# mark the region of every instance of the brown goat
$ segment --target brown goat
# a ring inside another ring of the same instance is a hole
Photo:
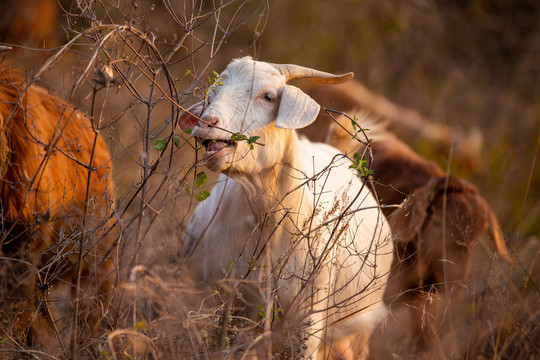
[[[499,253],[506,261],[511,261],[500,227],[492,210],[473,185],[460,178],[449,176],[434,163],[421,157],[395,136],[368,119],[359,119],[359,126],[371,128],[367,136],[373,136],[371,146],[373,158],[371,165],[376,195],[384,205],[403,204],[402,208],[388,207],[383,210],[388,217],[395,239],[395,256],[384,300],[396,310],[400,304],[410,309],[412,331],[411,336],[411,350],[418,356],[427,351],[430,343],[437,331],[442,303],[447,303],[458,295],[462,283],[468,276],[472,249],[488,230]],[[362,152],[366,146],[351,137],[352,125],[349,119],[341,116],[338,120],[343,127],[334,124],[330,126],[328,142],[345,153]],[[439,296],[433,296],[433,291],[438,291]]]
[[[59,42],[61,29],[60,22],[60,12],[61,8],[56,0],[2,0],[0,3],[0,41],[6,43],[36,47],[52,47],[57,46]]]
[[[16,70],[0,64],[0,243],[1,247],[0,286],[0,313],[4,334],[9,333],[13,340],[42,346],[48,352],[67,351],[66,340],[78,338],[71,331],[79,326],[89,335],[96,329],[107,301],[105,295],[111,291],[114,276],[114,266],[111,259],[106,257],[114,239],[109,232],[112,224],[113,186],[111,179],[111,160],[106,143],[93,128],[91,121],[80,112],[43,89],[25,82]]]
[[[439,123],[434,123],[415,110],[404,107],[394,103],[386,98],[371,91],[359,81],[353,79],[343,84],[338,84],[329,88],[316,83],[311,83],[305,86],[306,93],[320,104],[329,108],[340,109],[348,109],[361,108],[380,118],[387,120],[391,128],[415,138],[421,137],[439,150],[446,151],[451,147],[453,148],[453,159],[462,167],[470,172],[478,171],[482,164],[480,149],[483,142],[483,137],[480,131],[473,127],[470,131],[465,133]],[[317,121],[317,127],[308,127],[303,132],[313,141],[324,141],[326,132],[320,129],[329,126],[333,121],[322,111]]]

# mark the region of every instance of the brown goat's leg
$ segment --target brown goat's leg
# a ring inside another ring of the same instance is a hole
[[[53,328],[54,324],[57,320],[54,316],[52,312],[45,314],[41,314],[41,311],[40,314],[36,316],[32,322],[32,330],[44,352],[48,354],[58,354],[62,353],[63,349],[63,345],[60,340],[57,333],[55,328]],[[43,307],[42,312],[47,312],[49,311]],[[49,307],[49,303],[42,305],[44,307]]]
[[[430,290],[427,292],[423,292],[415,298],[411,304],[410,312],[411,314],[411,350],[417,358],[423,358],[429,354],[435,342],[438,342],[437,335],[437,327],[440,308],[440,299],[438,294]]]
[[[89,265],[87,261],[83,261],[82,278],[80,284],[76,285],[76,274],[75,270],[71,275],[72,291],[74,297],[75,291],[75,286],[79,286],[81,290],[79,294],[79,299],[75,300],[80,302],[79,310],[80,314],[78,323],[73,325],[78,327],[79,341],[95,333],[99,327],[104,315],[104,309],[106,309],[112,287],[112,273],[114,269],[111,261],[107,260],[102,264],[97,265],[95,264]]]
[[[30,325],[32,342],[39,344],[43,351],[49,354],[61,354],[64,349],[55,324],[59,320],[58,316],[56,306],[48,301],[46,291],[41,285],[37,286],[36,276],[33,280],[25,284],[25,290],[27,301],[24,307],[22,318],[26,320],[21,321]]]
[[[104,316],[103,311],[108,307],[112,294],[113,285],[115,280],[115,265],[111,259],[107,259],[97,265],[93,275],[98,282],[94,285],[98,288],[96,293],[97,299],[94,301],[98,301],[101,303],[97,306],[93,306],[99,308],[99,314],[92,310],[94,316],[91,320],[91,332],[95,332]],[[101,261],[100,257],[97,261]]]

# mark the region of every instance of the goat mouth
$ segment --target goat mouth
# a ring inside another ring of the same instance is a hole
[[[199,140],[206,150],[206,155],[207,157],[217,153],[224,149],[232,148],[236,145],[236,141],[226,140],[203,139],[199,139]]]

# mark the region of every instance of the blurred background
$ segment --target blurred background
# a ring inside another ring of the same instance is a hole
[[[353,71],[357,80],[372,92],[455,135],[476,136],[470,159],[457,153],[455,143],[440,144],[419,131],[396,130],[398,136],[425,157],[476,185],[498,216],[509,247],[516,259],[516,268],[490,267],[478,262],[479,269],[508,274],[503,283],[497,282],[499,297],[485,306],[491,314],[504,307],[509,312],[484,332],[470,358],[495,358],[502,330],[506,340],[502,358],[514,358],[515,346],[529,347],[528,358],[538,355],[538,328],[540,312],[531,305],[540,300],[537,258],[540,245],[540,167],[536,158],[540,136],[540,3],[536,0],[461,0],[451,1],[429,0],[324,0],[222,1],[135,0],[131,1],[7,0],[0,1],[0,44],[13,47],[0,55],[5,63],[22,68],[27,77],[88,113],[111,145],[119,214],[124,226],[120,269],[126,275],[133,264],[175,263],[184,227],[196,201],[184,192],[179,180],[194,177],[195,143],[185,136],[176,147],[171,139],[182,136],[173,124],[180,110],[201,97],[212,80],[212,71],[221,71],[232,58],[249,55],[263,61],[298,64],[334,73]],[[323,134],[326,129],[315,122],[309,132]],[[160,140],[169,141],[165,150],[155,149]],[[323,106],[333,109],[336,104],[330,97]],[[509,301],[519,293],[520,302]],[[299,81],[298,86],[308,88],[309,84]],[[214,176],[209,173],[209,187]]]
[[[172,69],[173,76],[180,77],[191,67],[205,66],[214,50],[213,59],[207,70],[221,71],[232,58],[249,55],[265,61],[300,64],[332,72],[354,71],[356,78],[369,89],[400,105],[417,111],[433,122],[445,124],[460,131],[478,127],[483,137],[482,162],[474,169],[459,168],[459,164],[449,164],[450,153],[430,151],[430,144],[423,144],[420,137],[409,139],[415,149],[453,172],[471,178],[496,209],[511,244],[515,243],[515,231],[519,223],[521,236],[538,235],[540,228],[540,170],[533,163],[540,122],[540,4],[533,0],[505,1],[475,0],[446,2],[425,0],[389,1],[362,0],[333,2],[305,0],[294,1],[276,0],[268,3],[259,1],[233,2],[222,9],[219,20],[221,28],[214,34],[215,17],[201,21],[183,46],[197,48],[194,59]],[[3,55],[34,72],[63,44],[91,22],[88,17],[75,17],[65,14],[71,10],[76,14],[87,6],[101,23],[112,22],[122,25],[131,21],[140,29],[152,34],[156,46],[165,54],[184,31],[172,18],[162,1],[121,1],[118,8],[105,1],[4,0],[0,4],[0,42],[16,45],[15,53]],[[185,14],[200,5],[203,13],[213,9],[212,2],[165,1],[177,12]],[[211,42],[220,41],[224,37],[219,49],[212,48]],[[180,92],[183,84],[176,84]]]

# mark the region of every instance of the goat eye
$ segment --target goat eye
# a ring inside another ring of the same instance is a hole
[[[263,99],[268,102],[273,102],[274,100],[271,96],[270,94],[266,93],[265,92],[262,96],[262,100]]]

